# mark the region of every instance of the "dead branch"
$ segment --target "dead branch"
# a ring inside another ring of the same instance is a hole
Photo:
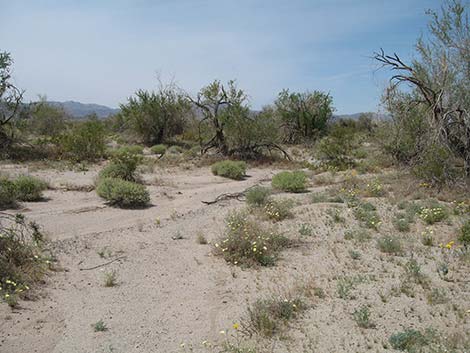
[[[95,266],[87,268],[79,268],[80,271],[94,270],[95,269],[106,266],[116,261],[126,258],[126,256],[121,256],[102,264]]]

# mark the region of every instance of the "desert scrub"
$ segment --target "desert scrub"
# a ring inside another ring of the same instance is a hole
[[[106,272],[104,275],[104,286],[107,287],[113,287],[117,285],[117,275],[116,271],[109,271],[111,272]]]
[[[151,149],[150,149],[153,154],[156,154],[161,155],[165,153],[167,149],[167,146],[163,144],[159,144],[151,147]]]
[[[428,345],[430,342],[429,335],[427,332],[424,334],[414,329],[406,329],[405,331],[396,333],[390,336],[389,341],[390,344],[394,349],[411,353],[415,353],[422,352],[423,347]]]
[[[366,187],[365,192],[367,196],[372,197],[381,197],[386,195],[386,191],[384,188],[383,184],[377,179],[376,179],[366,185]]]
[[[236,211],[229,214],[226,220],[226,232],[215,244],[215,252],[223,257],[227,262],[243,266],[251,266],[256,265],[269,266],[274,264],[278,257],[280,251],[289,245],[289,240],[284,236],[271,229],[265,228],[248,217],[247,213],[242,211]]]
[[[99,320],[99,321],[92,325],[94,331],[97,332],[103,332],[108,330],[108,328],[106,324],[105,324],[103,320]]]
[[[40,281],[48,269],[50,262],[48,257],[44,255],[43,246],[43,237],[37,225],[33,222],[27,223],[23,215],[18,214],[14,215],[0,214],[0,300],[4,300],[11,306],[15,306],[20,298],[24,296],[31,286]]]
[[[306,189],[307,179],[307,175],[302,171],[296,171],[288,172],[290,171],[286,171],[276,174],[272,179],[272,187],[279,190],[289,192],[297,193],[304,192]]]
[[[352,240],[357,242],[364,243],[369,242],[372,237],[369,231],[361,229],[356,229],[358,230],[349,230],[345,231],[344,235],[344,239],[347,240]]]
[[[355,289],[357,285],[365,281],[365,278],[360,276],[348,276],[350,277],[345,276],[338,279],[337,284],[337,293],[339,298],[344,299],[352,299],[356,298],[352,295],[351,291]]]
[[[281,221],[287,218],[291,218],[294,216],[291,210],[294,204],[293,200],[287,199],[283,199],[279,200],[271,200],[267,202],[263,209],[264,213],[267,217],[267,218],[276,222]]]
[[[46,182],[38,178],[30,176],[20,176],[14,180],[15,185],[17,194],[17,199],[21,201],[39,201],[42,197],[42,193],[48,187]]]
[[[138,154],[133,153],[126,150],[122,150],[114,153],[110,163],[100,172],[99,177],[100,179],[109,178],[115,178],[124,180],[129,181],[136,181],[136,171],[137,167],[142,161],[142,156]]]
[[[246,175],[246,171],[247,167],[246,163],[242,161],[235,161],[225,160],[227,161],[222,161],[214,163],[211,167],[211,170],[214,175],[220,176],[236,180],[241,180]]]
[[[145,186],[132,182],[115,178],[105,178],[100,180],[96,189],[97,194],[104,199],[110,204],[125,208],[130,207],[141,207],[145,206],[149,203],[150,199],[149,193],[145,187]]]
[[[353,213],[356,219],[362,223],[365,227],[377,230],[381,223],[381,219],[376,211],[376,207],[370,203],[366,202],[367,203],[361,203],[356,207],[354,209]]]
[[[380,251],[385,253],[390,254],[398,255],[402,253],[402,245],[400,240],[396,237],[389,235],[382,235],[377,241],[377,246]]]
[[[251,188],[246,192],[246,202],[251,206],[256,207],[260,207],[264,206],[267,202],[271,193],[271,189],[266,187],[256,186]]]
[[[144,147],[140,145],[125,145],[127,146],[122,146],[120,147],[112,153],[113,155],[120,154],[129,154],[142,155],[143,153]]]
[[[432,202],[429,207],[422,207],[419,213],[419,217],[426,223],[430,225],[441,221],[447,219],[449,215],[448,212],[447,208],[443,206],[436,202]]]
[[[359,327],[364,328],[374,328],[375,324],[370,321],[370,309],[365,305],[364,305],[357,309],[353,312],[353,318]]]
[[[467,220],[460,229],[459,232],[458,240],[462,243],[462,245],[466,248],[470,247],[470,220]]]
[[[5,177],[0,177],[0,209],[6,208],[8,207],[12,207],[16,205],[17,197],[17,191],[16,184],[12,181]]]
[[[298,231],[301,236],[312,236],[313,234],[313,229],[311,225],[307,223],[302,223]]]
[[[288,298],[276,297],[278,298],[260,299],[258,300],[248,308],[248,319],[244,326],[245,331],[251,334],[256,333],[266,337],[271,337],[280,332],[283,327],[291,320],[298,316],[298,314],[306,309],[306,305],[301,297]]]

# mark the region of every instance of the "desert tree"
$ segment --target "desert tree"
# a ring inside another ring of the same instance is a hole
[[[331,119],[334,109],[332,105],[332,98],[329,94],[319,91],[298,93],[300,92],[291,92],[287,89],[280,92],[274,104],[283,130],[285,133],[285,142],[290,143],[296,143],[308,140],[313,140],[325,134],[329,120]]]
[[[28,114],[28,118],[26,122],[28,128],[33,134],[41,136],[51,137],[55,137],[61,134],[65,130],[67,121],[67,114],[63,108],[59,106],[54,106],[47,102],[47,96],[39,96],[39,101],[29,104]]]
[[[10,136],[9,131],[14,120],[18,116],[20,109],[23,96],[23,91],[16,87],[12,81],[12,67],[13,61],[9,52],[0,52],[0,148],[8,147],[12,140],[11,134]]]
[[[146,145],[152,145],[159,144],[172,137],[183,132],[187,117],[190,111],[190,105],[185,97],[180,91],[177,86],[172,83],[165,85],[161,83],[157,91],[138,90],[134,96],[129,98],[127,103],[120,105],[121,111],[119,119],[128,128],[136,134]]]
[[[416,114],[422,114],[427,127],[425,140],[429,143],[439,144],[453,155],[463,160],[465,176],[470,176],[470,25],[468,15],[468,6],[458,0],[447,0],[439,11],[428,10],[427,14],[431,17],[428,28],[429,32],[427,36],[422,36],[416,44],[417,58],[407,63],[397,54],[387,54],[382,50],[374,54],[374,58],[384,66],[390,68],[394,73],[390,80],[390,86],[385,93],[385,101],[391,109],[392,115],[409,116],[421,124]],[[399,93],[399,85],[408,85],[408,90]],[[420,144],[424,137],[420,139],[415,142]]]

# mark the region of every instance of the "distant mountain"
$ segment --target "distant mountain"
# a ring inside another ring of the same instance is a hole
[[[390,119],[390,116],[386,114],[381,113],[369,112],[359,112],[361,113],[349,114],[334,115],[333,119],[348,119],[357,120],[362,114],[366,114],[368,115],[370,114],[373,119],[382,120],[386,120]]]
[[[120,112],[120,109],[111,108],[103,105],[93,104],[87,104],[74,101],[56,102],[58,101],[48,101],[47,103],[53,106],[60,107],[64,109],[67,114],[74,118],[82,118],[92,114],[96,114],[100,118],[105,118]]]

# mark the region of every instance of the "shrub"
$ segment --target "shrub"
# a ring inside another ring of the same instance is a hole
[[[392,347],[397,350],[409,352],[410,353],[415,352],[419,352],[421,347],[428,345],[428,338],[419,331],[412,329],[406,329],[405,331],[394,334],[388,339]]]
[[[460,233],[458,239],[466,248],[469,247],[470,243],[470,220],[467,220],[462,227],[461,226]]]
[[[342,126],[338,124],[333,127],[328,136],[327,136],[320,140],[316,147],[319,157],[323,164],[329,166],[341,169],[345,169],[355,165],[354,160],[351,158],[353,150],[356,144],[355,139],[355,131],[353,128],[346,126]]]
[[[122,146],[117,149],[113,154],[127,154],[125,153],[132,154],[141,155],[143,154],[144,146],[138,145],[125,145],[127,146]]]
[[[154,154],[160,154],[160,155],[165,153],[167,149],[167,146],[163,144],[159,144],[151,147],[151,152]]]
[[[17,196],[18,200],[23,201],[39,201],[42,197],[42,192],[47,189],[47,183],[40,179],[30,176],[20,176],[14,181],[17,192]]]
[[[111,163],[102,170],[99,175],[100,178],[114,178],[121,179],[129,181],[135,181],[136,177],[135,172],[138,166],[142,160],[142,156],[125,150],[114,153]]]
[[[259,186],[255,186],[247,191],[246,194],[246,199],[247,203],[251,206],[260,207],[266,204],[271,193],[271,190],[268,188]]]
[[[390,254],[394,254],[396,255],[401,253],[402,251],[402,246],[400,241],[398,238],[388,235],[384,235],[377,240],[377,245],[380,251]]]
[[[359,327],[364,328],[372,328],[376,326],[370,321],[370,311],[368,307],[364,305],[357,309],[355,310],[353,314],[354,321],[358,324]]]
[[[185,152],[184,148],[178,145],[172,145],[174,146],[170,146],[167,150],[167,153],[170,154],[181,154]]]
[[[286,171],[276,174],[272,179],[272,184],[273,188],[284,191],[297,193],[302,192],[306,190],[307,176],[303,171],[294,171],[292,172]]]
[[[353,212],[356,219],[363,223],[367,228],[371,228],[377,230],[381,223],[379,215],[377,214],[375,206],[370,203],[360,203],[354,210]]]
[[[426,207],[422,208],[419,214],[421,219],[428,224],[432,225],[433,224],[441,221],[445,219],[449,216],[447,209],[437,203],[435,203],[430,208]]]
[[[245,162],[241,161],[232,161],[229,160],[225,161],[218,162],[212,165],[211,169],[213,174],[216,175],[236,180],[241,180],[246,174],[246,169],[247,167]]]
[[[298,313],[306,309],[306,305],[300,297],[290,299],[279,298],[267,299],[260,299],[248,308],[249,322],[248,320],[247,330],[251,333],[255,332],[266,337],[271,337],[278,333],[288,321],[296,317]]]
[[[283,220],[287,218],[293,217],[293,213],[290,211],[293,205],[293,201],[288,199],[282,200],[274,200],[268,201],[264,207],[264,211],[267,217],[275,222]]]
[[[17,200],[17,191],[16,184],[12,181],[5,177],[0,177],[0,209],[3,208],[11,207],[15,205]]]
[[[18,297],[22,296],[37,282],[42,278],[48,268],[49,261],[43,256],[42,247],[43,237],[38,227],[35,223],[27,223],[23,215],[18,214],[14,215],[0,214],[0,299],[4,300],[11,306],[17,305]]]
[[[76,161],[91,160],[95,160],[103,157],[105,153],[105,132],[103,124],[100,121],[93,119],[75,126],[71,131],[59,137],[59,144],[65,157]]]
[[[150,199],[149,193],[145,187],[145,186],[121,179],[113,178],[103,178],[98,184],[96,190],[98,195],[106,200],[111,204],[121,207],[141,207],[145,206],[149,203]]]
[[[234,264],[247,266],[256,265],[268,266],[274,264],[281,249],[288,246],[289,242],[287,238],[273,230],[264,228],[249,218],[245,212],[233,212],[226,218],[226,232],[215,245],[216,253],[224,257],[226,261]]]

